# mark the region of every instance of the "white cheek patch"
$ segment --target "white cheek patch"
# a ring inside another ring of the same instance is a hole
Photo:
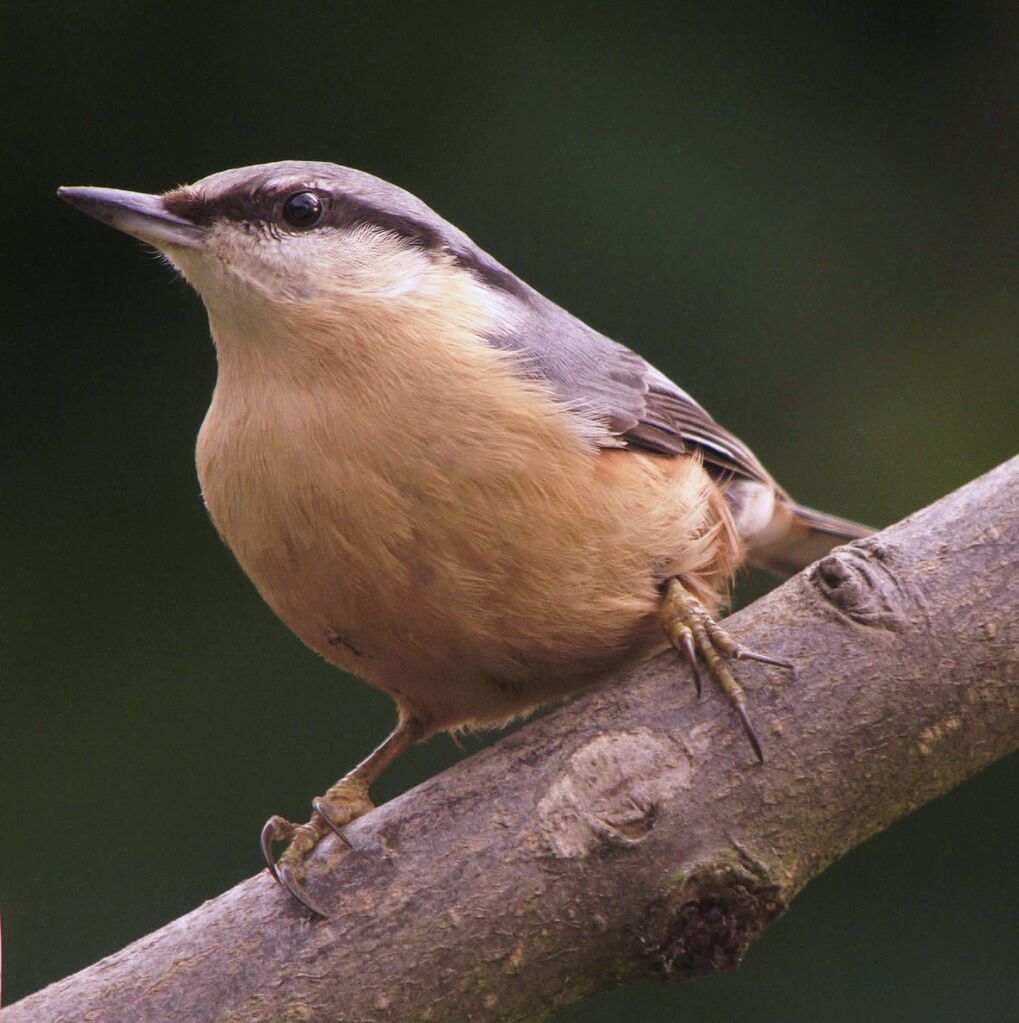
[[[396,299],[416,290],[420,282],[420,276],[416,274],[407,274],[387,288],[380,289],[375,292],[376,296],[381,299]]]
[[[351,229],[329,232],[314,240],[308,257],[322,266],[328,266],[334,270],[329,280],[322,282],[323,290],[335,294],[342,292],[360,299],[391,299],[404,296],[420,288],[434,266],[427,253],[390,233],[369,225],[362,225]]]
[[[164,255],[199,292],[208,305],[218,305],[224,302],[233,303],[244,300],[289,302],[311,297],[315,290],[316,255],[300,251],[301,236],[285,237],[263,230],[231,223],[222,223],[212,227],[206,247],[201,253],[173,249]]]
[[[406,332],[408,323],[415,324],[411,335],[435,340],[453,334],[473,337],[478,344],[496,323],[511,324],[516,314],[510,297],[487,285],[441,252],[430,252],[397,235],[373,226],[311,229],[305,232],[277,233],[226,223],[214,226],[205,251],[173,253],[169,257],[201,295],[209,311],[221,350],[233,347],[255,349],[258,337],[270,348],[278,348],[286,337],[291,345],[302,336],[295,328],[307,318],[319,335],[326,324],[339,345],[347,343],[351,333],[375,332],[387,336]]]
[[[215,227],[206,252],[174,254],[171,259],[207,300],[224,291],[251,290],[264,299],[286,302],[330,299],[344,301],[399,299],[421,287],[434,267],[427,253],[390,233],[368,226],[350,229],[320,228],[301,233],[275,233],[264,231],[246,231],[234,224]]]

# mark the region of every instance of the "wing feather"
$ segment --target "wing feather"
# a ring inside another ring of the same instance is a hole
[[[633,448],[671,456],[698,452],[708,469],[719,475],[737,476],[774,485],[771,477],[746,445],[714,420],[702,406],[633,351],[595,331],[532,289],[528,289],[527,311],[513,327],[486,339],[494,346],[520,354],[523,373],[550,383],[559,401],[599,422],[606,428],[602,446]]]

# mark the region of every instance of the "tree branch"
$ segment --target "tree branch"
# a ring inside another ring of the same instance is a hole
[[[808,881],[846,851],[1019,745],[1019,462],[1018,457],[904,522],[831,555],[729,621],[740,640],[797,664],[796,678],[746,662],[740,665],[768,761],[759,768],[729,707],[715,691],[699,704],[679,658],[667,655],[577,700],[387,804],[348,828],[354,852],[327,838],[309,868],[309,887],[333,917],[316,923],[263,873],[118,953],[0,1012],[0,1023],[63,1021],[383,1021],[538,1020],[600,988],[653,972],[681,978],[736,965],[750,943]]]

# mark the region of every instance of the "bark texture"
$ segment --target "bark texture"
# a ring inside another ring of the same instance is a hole
[[[850,848],[1019,745],[1019,457],[882,533],[836,552],[728,621],[734,635],[751,646],[796,663],[796,676],[749,662],[739,666],[768,761],[758,767],[733,712],[714,689],[698,704],[687,669],[669,655],[582,697],[382,807],[348,828],[353,852],[328,837],[309,865],[309,888],[333,918],[315,922],[263,873],[107,959],[0,1012],[0,1023],[64,1021],[383,1021],[540,1020],[588,993],[650,972],[682,978],[737,965],[749,945],[809,880]]]

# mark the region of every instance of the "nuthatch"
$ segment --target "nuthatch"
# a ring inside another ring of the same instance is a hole
[[[304,888],[304,858],[323,836],[370,810],[369,787],[403,750],[441,730],[494,727],[604,679],[672,644],[691,665],[699,688],[701,658],[737,710],[758,757],[762,754],[728,658],[791,666],[742,648],[713,620],[726,588],[744,560],[787,575],[868,529],[795,505],[750,451],[688,395],[632,351],[593,330],[525,284],[417,198],[369,174],[327,163],[283,162],[226,171],[158,196],[92,187],[61,188],[60,196],[84,212],[155,247],[201,293],[218,355],[218,382],[196,446],[204,502],[220,534],[274,612],[313,650],[393,696],[400,722],[383,744],[321,797],[306,825],[271,817],[261,841],[270,870],[309,910],[324,915]],[[274,864],[272,842],[290,841]]]

